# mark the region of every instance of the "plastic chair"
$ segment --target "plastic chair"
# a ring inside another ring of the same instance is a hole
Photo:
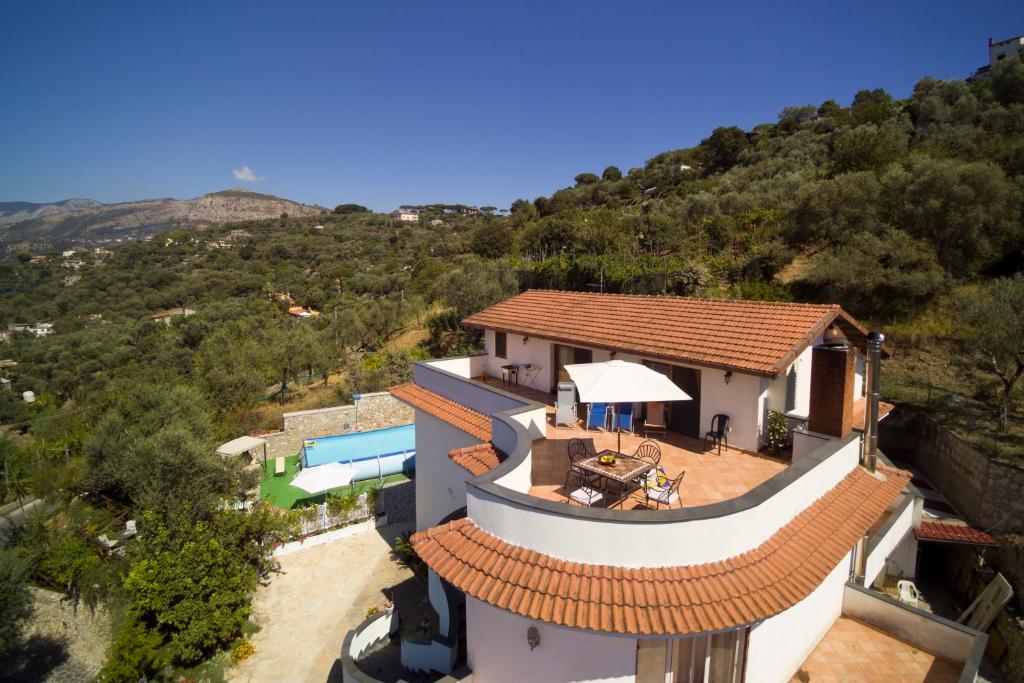
[[[720,455],[723,442],[728,449],[727,431],[727,427],[729,416],[725,414],[717,414],[713,416],[711,423],[711,429],[705,434],[704,441],[704,447],[707,451],[709,441],[713,447],[716,443],[718,447],[718,454]]]
[[[917,608],[921,595],[914,583],[908,580],[901,580],[896,583],[899,591],[899,600],[904,603]]]

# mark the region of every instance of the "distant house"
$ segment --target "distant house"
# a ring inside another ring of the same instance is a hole
[[[76,270],[80,269],[83,263],[80,259],[67,259],[62,263],[63,267],[72,269]]]
[[[48,256],[42,255],[39,255],[31,257],[30,262],[32,265],[42,266],[47,264],[49,260]]]
[[[435,227],[440,226],[444,224],[444,221],[440,219],[432,219],[429,223],[430,226]]]
[[[154,313],[150,315],[150,319],[155,322],[161,322],[167,325],[171,324],[173,318],[181,316],[186,317],[194,315],[197,312],[193,309],[181,307],[171,309]]]
[[[77,253],[75,250],[67,250],[62,252],[62,257],[66,259],[67,258],[69,258],[73,256]]]
[[[1024,51],[1024,35],[1019,35],[1012,38],[996,42],[989,38],[989,67],[994,66],[998,61],[1016,56]]]
[[[288,308],[288,313],[293,316],[298,318],[317,317],[321,314],[319,312],[309,308],[298,306],[293,306]]]
[[[8,333],[22,332],[32,334],[37,337],[49,335],[53,332],[54,324],[50,322],[38,322],[34,323],[14,323],[8,325]]]
[[[401,221],[408,222],[418,222],[420,217],[417,211],[409,210],[400,210],[402,209],[394,211],[392,215]]]

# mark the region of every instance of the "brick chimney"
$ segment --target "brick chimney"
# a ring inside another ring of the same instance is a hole
[[[855,351],[847,339],[835,327],[826,332],[824,343],[812,349],[810,400],[808,423],[809,431],[841,438],[845,437],[852,431],[853,395],[855,364]]]

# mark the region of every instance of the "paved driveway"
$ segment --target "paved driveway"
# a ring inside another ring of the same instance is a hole
[[[391,560],[389,543],[399,534],[412,528],[412,524],[393,524],[379,529],[279,557],[282,571],[271,579],[269,586],[259,589],[254,600],[253,619],[261,628],[252,638],[256,654],[227,672],[228,680],[247,683],[308,682],[324,683],[341,651],[341,646],[348,631],[363,621],[369,608],[383,604],[382,589],[397,584],[411,576],[411,572]]]

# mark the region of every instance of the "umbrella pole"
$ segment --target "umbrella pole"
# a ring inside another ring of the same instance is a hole
[[[621,453],[621,424],[618,418],[619,415],[617,405],[616,403],[613,409],[613,423],[615,424],[617,435],[617,452]]]

